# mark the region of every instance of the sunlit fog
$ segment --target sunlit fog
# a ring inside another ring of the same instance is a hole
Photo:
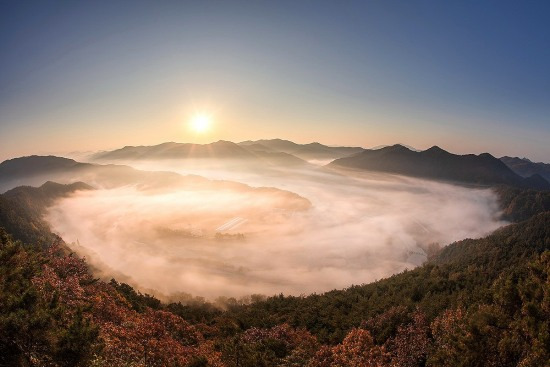
[[[79,255],[85,256],[101,276],[107,279],[114,277],[160,297],[176,297],[183,292],[212,299],[219,296],[239,297],[252,294],[308,294],[373,281],[421,264],[433,249],[461,239],[481,237],[504,224],[498,220],[496,199],[490,190],[474,189],[392,175],[337,171],[315,166],[300,168],[263,167],[217,163],[208,167],[205,162],[171,161],[126,162],[142,170],[173,171],[183,175],[200,175],[214,181],[180,180],[170,185],[102,184],[100,179],[94,180],[96,190],[81,192],[58,201],[48,212],[47,219],[55,232],[59,233]]]

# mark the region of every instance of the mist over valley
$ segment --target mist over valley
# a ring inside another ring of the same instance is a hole
[[[60,162],[62,167],[51,172],[49,178],[60,183],[79,181],[90,183],[96,189],[78,192],[58,200],[48,209],[45,218],[54,232],[59,234],[79,256],[85,256],[103,279],[117,278],[161,298],[177,298],[181,292],[214,299],[219,296],[240,297],[252,294],[309,294],[374,281],[417,266],[426,261],[430,251],[464,238],[480,238],[506,223],[500,219],[497,198],[490,189],[474,188],[379,172],[329,168],[312,164],[286,165],[280,162],[265,164],[264,159],[248,152],[245,159],[216,154],[212,157],[160,158],[152,159],[145,154],[133,159],[101,159],[101,164]],[[38,182],[45,178],[33,176],[31,169],[21,181]]]

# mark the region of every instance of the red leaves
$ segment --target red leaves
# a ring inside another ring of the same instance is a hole
[[[425,365],[431,344],[430,333],[430,327],[424,314],[419,311],[414,312],[412,322],[404,326],[400,326],[396,336],[387,343],[392,355],[392,366],[399,367],[413,367]]]
[[[308,365],[308,367],[376,367],[389,366],[390,358],[384,347],[375,345],[373,339],[368,331],[363,329],[353,328],[347,335],[341,344],[331,347],[322,347],[319,351]]]
[[[206,341],[199,331],[180,317],[168,312],[149,309],[142,313],[133,310],[127,300],[123,297],[110,285],[94,281],[84,261],[75,257],[62,255],[58,249],[53,249],[47,253],[48,262],[42,267],[42,272],[31,280],[38,291],[40,297],[47,303],[57,302],[63,306],[63,318],[68,320],[78,311],[85,310],[85,317],[99,327],[100,336],[103,346],[102,353],[96,358],[98,363],[108,365],[164,366],[170,365],[184,366],[200,356],[212,366],[223,367],[219,352],[215,351],[212,343]]]
[[[109,365],[121,365],[131,363],[138,365],[148,366],[187,365],[194,357],[201,356],[206,358],[212,366],[222,366],[219,353],[215,351],[210,343],[206,342],[196,328],[177,316],[169,312],[149,309],[143,313],[139,313],[131,309],[128,305],[104,291],[99,302],[94,304],[94,314],[95,320],[100,326],[101,335],[105,343],[102,361]]]

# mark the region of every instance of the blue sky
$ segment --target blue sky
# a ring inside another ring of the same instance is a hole
[[[455,153],[478,153],[487,151],[495,155],[525,156],[538,161],[550,162],[550,2],[544,1],[254,1],[198,1],[160,2],[120,1],[54,2],[46,1],[0,1],[0,147],[0,159],[26,154],[115,148],[123,145],[154,144],[166,141],[203,143],[223,139],[235,141],[278,137],[303,142],[317,141],[331,145],[358,145],[366,147],[400,142],[424,149],[436,144]],[[186,128],[189,117],[198,111],[212,116],[212,129],[206,134],[198,135]]]

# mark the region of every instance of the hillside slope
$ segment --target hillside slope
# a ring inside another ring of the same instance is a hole
[[[79,190],[92,190],[93,188],[85,183],[79,182],[68,185],[63,185],[52,182],[47,182],[39,187],[27,187],[29,186],[18,187],[0,195],[0,227],[4,227],[8,232],[24,243],[29,244],[40,244],[45,246],[53,241],[55,237],[50,231],[50,229],[46,222],[42,219],[45,211],[56,199],[67,196]]]

